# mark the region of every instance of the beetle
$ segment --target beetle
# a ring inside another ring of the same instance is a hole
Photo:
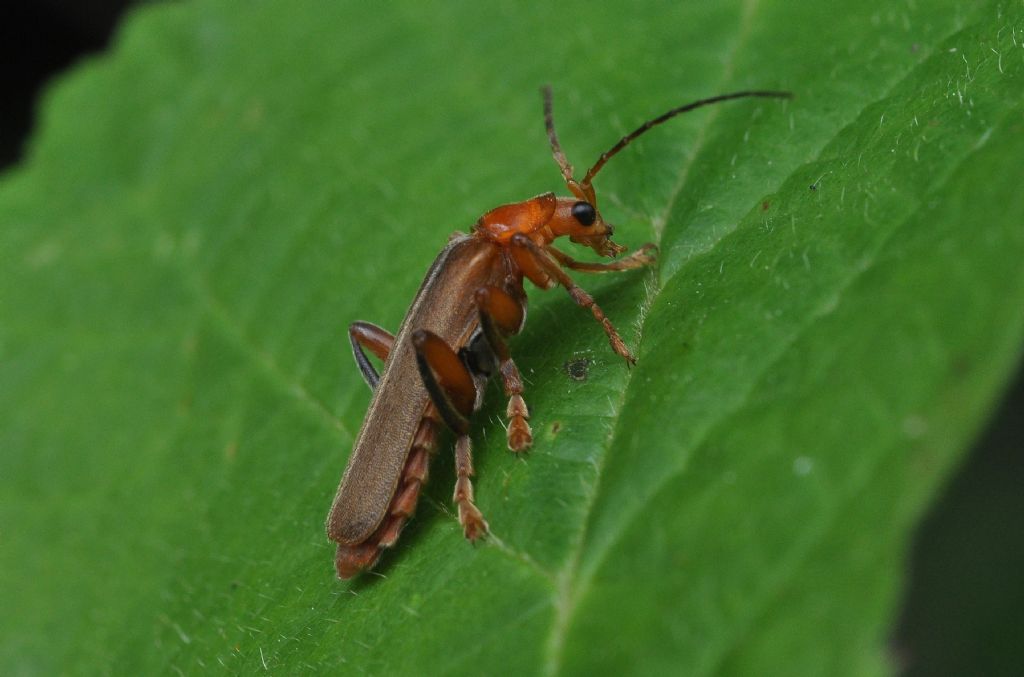
[[[337,544],[335,563],[339,578],[347,579],[374,566],[383,549],[394,546],[407,520],[413,515],[443,425],[454,432],[456,481],[453,498],[465,537],[473,542],[487,534],[488,525],[475,503],[471,479],[474,475],[469,429],[470,416],[480,408],[486,383],[492,375],[500,376],[507,399],[507,447],[518,454],[532,446],[529,410],[523,399],[523,381],[506,341],[524,328],[527,306],[524,278],[543,290],[562,285],[580,308],[588,309],[601,325],[615,353],[632,365],[636,360],[609,319],[586,291],[576,285],[565,269],[591,273],[632,270],[654,263],[656,245],[646,244],[630,255],[609,263],[580,262],[551,245],[560,236],[590,248],[601,256],[615,258],[627,248],[610,240],[614,229],[599,212],[592,180],[608,160],[641,134],[681,113],[713,103],[747,97],[789,98],[789,92],[748,90],[702,99],[670,110],[644,123],[604,152],[579,182],[560,145],[553,124],[551,88],[543,87],[545,125],[551,150],[572,197],[557,197],[551,191],[521,202],[499,206],[482,215],[468,234],[454,233],[427,273],[395,336],[374,324],[358,321],[349,326],[349,337],[355,361],[373,395],[325,524],[328,537]],[[376,370],[365,351],[384,361],[382,372]]]

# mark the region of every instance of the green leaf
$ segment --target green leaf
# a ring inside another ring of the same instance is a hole
[[[1024,149],[1024,12],[1019,2],[860,3],[847,11],[816,3],[748,2],[659,9],[573,3],[487,8],[400,3],[386,8],[323,2],[154,6],[135,13],[111,54],[81,67],[50,92],[29,161],[0,181],[0,590],[0,662],[10,674],[203,672],[219,665],[238,673],[594,674],[875,674],[893,669],[885,650],[910,529],[984,418],[1019,355],[1024,326],[1024,195],[1017,186]],[[377,575],[339,583],[322,524],[370,395],[345,349],[345,327],[358,318],[396,328],[429,263],[454,229],[466,230],[484,210],[559,187],[542,126],[537,86],[552,82],[562,145],[579,168],[644,119],[693,98],[747,88],[791,88],[794,101],[738,101],[693,113],[650,133],[609,164],[596,181],[603,211],[626,244],[660,243],[658,270],[580,279],[639,353],[632,371],[611,353],[600,328],[561,291],[531,291],[530,319],[512,347],[526,378],[536,443],[526,459],[504,451],[503,396],[495,386],[474,425],[478,500],[494,536],[475,549],[463,540],[449,502],[454,474],[447,441],[434,464],[428,497]]]

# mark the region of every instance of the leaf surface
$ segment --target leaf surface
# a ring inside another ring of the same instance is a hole
[[[0,622],[0,660],[16,674],[198,672],[221,664],[231,671],[522,674],[880,673],[891,669],[884,647],[911,526],[977,429],[1018,358],[1024,329],[1024,197],[1017,186],[1024,149],[1024,13],[1019,2],[861,3],[851,11],[764,0],[644,11],[586,4],[489,9],[400,3],[385,10],[318,3],[147,6],[128,22],[112,54],[83,66],[50,92],[29,162],[0,179],[0,475],[0,589],[7,613]],[[609,164],[596,181],[602,211],[624,244],[659,243],[657,270],[579,279],[636,348],[640,363],[630,371],[610,351],[599,327],[561,291],[531,291],[530,321],[511,346],[526,379],[536,446],[526,459],[504,451],[503,398],[495,386],[474,426],[477,499],[494,532],[482,547],[465,544],[450,506],[452,463],[444,446],[416,518],[374,576],[338,583],[322,524],[370,396],[345,348],[345,327],[357,318],[396,328],[429,263],[448,237],[491,207],[559,187],[543,130],[537,86],[551,81],[562,145],[579,168],[646,118],[693,98],[747,88],[790,88],[794,101],[740,101],[693,113],[650,133]]]

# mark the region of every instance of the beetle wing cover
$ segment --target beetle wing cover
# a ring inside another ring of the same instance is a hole
[[[507,273],[500,259],[500,247],[481,238],[465,236],[452,240],[434,261],[401,326],[359,433],[327,521],[327,534],[333,540],[344,545],[355,545],[367,539],[384,519],[403,471],[412,442],[429,400],[418,371],[410,334],[417,329],[427,329],[441,337],[456,350],[466,342],[477,327],[478,315],[473,293],[483,285],[500,283]]]

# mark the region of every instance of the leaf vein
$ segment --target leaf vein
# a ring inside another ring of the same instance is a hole
[[[202,277],[194,273],[189,276],[191,280],[190,287],[200,304],[202,311],[213,319],[217,328],[234,343],[240,353],[256,365],[272,385],[288,395],[290,400],[299,404],[303,409],[312,414],[329,430],[339,433],[350,439],[355,438],[350,430],[319,400],[315,397],[300,383],[285,373],[273,356],[255,344],[247,334],[241,324],[215,295]]]

